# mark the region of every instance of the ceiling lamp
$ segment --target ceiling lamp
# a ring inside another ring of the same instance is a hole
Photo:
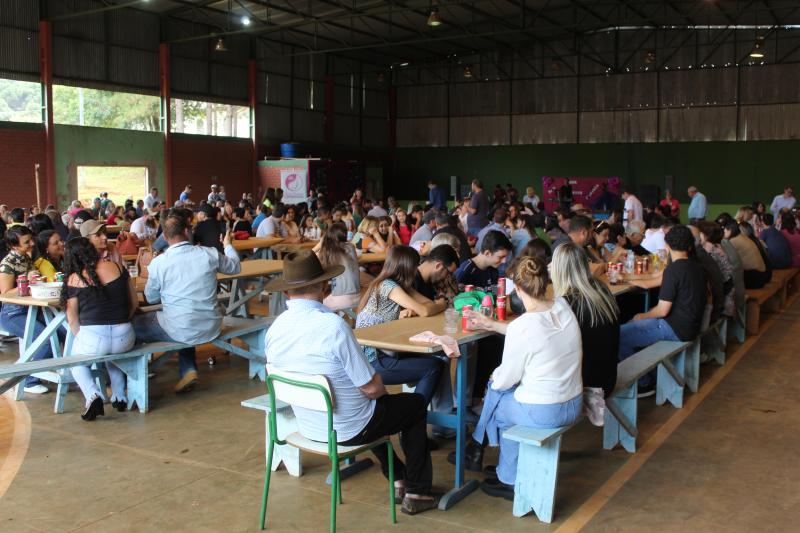
[[[646,51],[644,60],[645,64],[651,64],[655,62],[656,56],[656,55],[654,51]]]
[[[242,16],[240,20],[242,25],[245,26],[249,26],[251,23],[251,21],[250,17],[245,15],[246,16]]]
[[[227,52],[228,50],[222,37],[219,37],[216,42],[214,47],[214,51],[219,52]]]
[[[384,72],[379,72],[377,75],[377,82],[379,83],[383,83],[385,80],[385,76]]]
[[[470,66],[465,66],[463,72],[463,77],[467,79],[471,79],[473,76],[473,74]]]
[[[431,27],[437,27],[442,25],[442,21],[439,12],[436,1],[434,0],[431,5],[431,8],[429,16],[427,20],[427,25]]]
[[[759,59],[764,57],[765,55],[764,49],[765,45],[765,37],[757,37],[753,50],[750,52],[749,57]]]

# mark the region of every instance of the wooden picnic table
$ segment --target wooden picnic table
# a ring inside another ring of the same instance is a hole
[[[386,252],[373,253],[367,252],[359,255],[358,260],[359,264],[365,264],[374,263],[385,262],[386,258]]]
[[[116,225],[106,225],[105,228],[107,233],[118,233],[122,231],[122,226],[118,225],[114,224]]]
[[[243,240],[235,240],[231,243],[234,249],[240,252],[245,251],[250,251],[255,249],[270,248],[277,244],[281,243],[283,239],[279,237],[253,237]]]

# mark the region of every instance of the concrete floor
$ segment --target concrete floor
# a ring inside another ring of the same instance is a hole
[[[544,525],[532,516],[513,518],[509,501],[493,499],[477,491],[448,512],[432,511],[412,518],[398,512],[398,526],[390,526],[385,483],[377,467],[343,482],[344,505],[338,509],[339,531],[505,531],[585,530],[590,531],[781,531],[800,530],[798,439],[800,432],[800,366],[795,347],[800,326],[800,302],[789,309],[769,320],[760,337],[728,347],[733,360],[724,367],[703,366],[699,394],[688,395],[685,408],[656,407],[652,398],[640,401],[640,451],[633,455],[622,450],[602,451],[600,430],[584,423],[564,435],[554,524]],[[30,442],[22,464],[4,496],[0,481],[0,532],[54,531],[256,531],[264,463],[264,415],[241,407],[239,401],[264,393],[262,383],[246,380],[246,367],[240,359],[221,356],[214,367],[205,365],[206,351],[199,354],[201,383],[193,393],[178,397],[171,390],[177,375],[177,365],[171,362],[161,368],[151,387],[151,413],[112,412],[90,424],[79,419],[82,398],[77,391],[69,393],[64,414],[52,414],[53,395],[34,398],[13,406],[7,398],[0,398],[0,477],[12,467],[9,452],[12,435],[26,432],[26,409],[30,414]],[[291,478],[283,470],[274,475],[267,518],[269,531],[323,531],[327,528],[329,497],[325,460],[306,456],[303,478]],[[433,453],[436,487],[445,490],[452,482],[453,470],[445,458],[453,443],[442,441],[442,449]],[[7,344],[0,356],[0,365],[15,359],[14,348]]]

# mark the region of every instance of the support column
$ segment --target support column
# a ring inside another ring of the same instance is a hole
[[[172,146],[170,94],[170,78],[169,47],[169,43],[160,43],[159,50],[160,92],[161,107],[160,120],[160,125],[164,140],[164,153],[165,185],[164,198],[168,206],[173,204],[175,197],[175,193],[173,181]]]
[[[250,127],[251,149],[251,168],[252,190],[255,195],[259,190],[258,159],[257,112],[257,64],[255,59],[248,60],[248,98],[250,110]]]
[[[329,146],[333,144],[334,124],[334,80],[332,75],[325,75],[325,82],[324,105],[324,117],[325,122],[324,131],[324,137],[325,141]]]
[[[56,186],[54,152],[54,132],[52,84],[52,24],[47,21],[39,21],[39,50],[42,102],[42,117],[45,128],[45,192],[46,204],[54,204],[58,209]],[[46,206],[39,206],[43,209]]]
[[[396,148],[396,128],[397,106],[397,100],[396,87],[392,85],[389,89],[389,105],[388,116],[389,138],[389,148],[392,149]]]

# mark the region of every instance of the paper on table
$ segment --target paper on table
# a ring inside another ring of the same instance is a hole
[[[437,335],[431,331],[424,331],[409,338],[409,342],[422,343],[430,343],[440,345],[448,357],[460,357],[460,352],[458,344],[454,338],[446,335]]]
[[[514,282],[510,278],[506,278],[506,282],[505,289],[506,296],[511,295],[515,287]]]

